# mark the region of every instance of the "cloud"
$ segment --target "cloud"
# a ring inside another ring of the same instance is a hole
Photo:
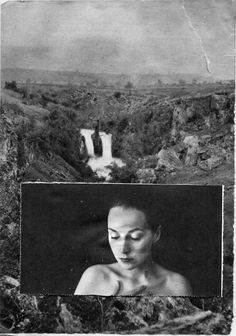
[[[189,72],[207,74],[199,44],[189,26],[182,9],[180,0],[151,0],[147,1],[129,0],[110,0],[84,1],[65,1],[17,2],[3,8],[2,13],[2,65],[6,67],[15,65],[19,67],[54,69],[73,69],[81,71],[126,73],[145,72],[164,72],[168,71]],[[225,54],[233,54],[233,39],[228,36],[232,34],[233,24],[232,3],[227,0],[187,0],[186,7],[193,23],[202,39],[203,45],[211,61],[214,74],[227,76],[233,72],[232,58],[226,58]]]

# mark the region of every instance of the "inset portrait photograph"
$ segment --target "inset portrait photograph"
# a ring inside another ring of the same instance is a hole
[[[121,184],[53,183],[23,183],[21,189],[21,292],[33,294],[123,296],[155,295],[153,296],[221,296],[222,282],[222,186]]]

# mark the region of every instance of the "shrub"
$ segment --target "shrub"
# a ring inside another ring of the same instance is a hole
[[[17,86],[16,81],[7,82],[6,80],[4,88],[7,89],[12,90],[17,92],[18,90]]]
[[[117,92],[114,92],[113,96],[117,99],[119,99],[121,97],[121,93],[119,91],[115,91]]]
[[[112,179],[111,180],[112,183],[132,183],[137,181],[136,170],[133,160],[132,162],[131,160],[127,162],[126,166],[120,167],[119,168],[116,164],[111,167],[111,171],[110,175]]]

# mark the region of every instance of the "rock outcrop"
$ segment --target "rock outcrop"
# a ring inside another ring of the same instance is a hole
[[[181,161],[174,148],[163,148],[156,156],[158,160],[157,167],[155,168],[160,169],[164,168],[166,171],[171,172],[175,170],[176,169],[181,169],[183,168],[183,164]]]
[[[94,154],[97,156],[102,156],[103,152],[102,142],[101,138],[99,134],[99,120],[98,120],[96,125],[95,128],[95,132],[91,135],[94,147]]]
[[[186,147],[187,150],[185,160],[185,165],[192,165],[190,166],[196,165],[198,156],[199,148],[199,139],[197,135],[189,135],[184,138],[183,143]]]

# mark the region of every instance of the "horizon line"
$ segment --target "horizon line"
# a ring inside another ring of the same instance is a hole
[[[13,67],[3,67],[2,66],[1,71],[8,70],[12,70],[16,69],[23,70],[43,71],[54,72],[70,72],[74,73],[77,72],[82,74],[107,75],[128,76],[149,75],[162,75],[166,76],[181,75],[190,75],[202,78],[209,78],[221,80],[234,80],[234,77],[230,78],[220,77],[212,75],[203,75],[193,72],[177,72],[172,71],[164,72],[151,72],[153,73],[147,72],[141,72],[125,73],[99,72],[81,71],[77,69],[55,69],[37,68],[33,68]]]

